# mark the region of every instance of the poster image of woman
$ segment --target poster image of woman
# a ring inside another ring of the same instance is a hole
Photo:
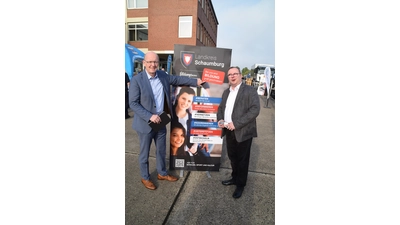
[[[201,154],[206,157],[210,157],[208,150],[207,144],[195,144],[191,143],[189,138],[191,134],[190,134],[192,118],[192,115],[190,111],[193,101],[193,97],[195,96],[195,92],[192,88],[188,87],[182,87],[176,97],[176,100],[173,109],[174,116],[174,120],[182,124],[186,131],[185,150],[190,155],[194,155]]]
[[[187,138],[185,129],[181,123],[174,121],[171,123],[170,142],[170,170],[174,167],[183,169],[187,169],[189,167],[194,166],[199,163],[206,163],[208,158],[202,154],[196,153],[192,155],[187,151],[184,150],[185,145],[185,141]]]

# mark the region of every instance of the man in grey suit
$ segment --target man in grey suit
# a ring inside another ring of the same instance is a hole
[[[236,185],[236,188],[233,194],[233,198],[240,198],[242,194],[247,181],[248,170],[251,146],[253,137],[257,137],[256,119],[260,111],[260,102],[257,91],[252,87],[242,83],[242,78],[239,67],[231,67],[228,71],[228,78],[230,87],[223,92],[222,100],[218,108],[217,118],[219,127],[223,128],[222,133],[222,137],[226,135],[226,143],[228,156],[231,162],[232,172],[231,174],[232,178],[228,180],[222,181],[222,185]]]
[[[195,79],[184,77],[168,75],[164,71],[158,70],[159,56],[153,52],[147,52],[143,62],[146,70],[131,78],[129,92],[129,105],[134,113],[132,128],[137,131],[139,138],[140,145],[139,164],[142,181],[145,187],[152,190],[157,189],[150,179],[148,158],[149,158],[150,147],[153,138],[156,146],[156,166],[158,174],[157,179],[162,180],[175,181],[179,179],[167,173],[165,158],[166,156],[166,126],[157,131],[153,130],[149,125],[150,122],[157,123],[161,122],[160,114],[164,111],[171,114],[172,110],[172,105],[170,97],[170,85],[200,86],[203,82],[201,79]]]

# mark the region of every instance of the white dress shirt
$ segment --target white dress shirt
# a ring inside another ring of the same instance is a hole
[[[230,87],[230,92],[227,99],[225,111],[224,116],[224,121],[228,123],[232,122],[232,118],[231,118],[233,110],[234,105],[237,95],[239,89],[242,84],[243,83],[239,83],[235,88]]]

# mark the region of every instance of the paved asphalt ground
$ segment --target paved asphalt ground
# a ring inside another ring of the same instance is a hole
[[[236,186],[223,186],[220,181],[230,178],[231,170],[225,144],[222,151],[220,171],[209,172],[210,178],[205,171],[184,171],[183,176],[176,182],[161,181],[157,180],[155,150],[155,146],[153,141],[149,158],[151,179],[158,189],[154,190],[146,189],[142,184],[138,165],[139,145],[137,133],[132,128],[132,117],[134,113],[130,111],[131,118],[126,119],[125,154],[125,223],[142,225],[155,224],[240,224],[275,224],[275,101],[271,98],[266,109],[265,96],[259,96],[261,109],[257,121],[258,137],[253,139],[249,170],[248,181],[241,198],[235,200],[232,196]],[[179,177],[179,171],[172,170],[168,173]],[[169,125],[167,126],[168,131],[167,140],[169,140]],[[167,152],[167,165],[169,165],[169,156]]]

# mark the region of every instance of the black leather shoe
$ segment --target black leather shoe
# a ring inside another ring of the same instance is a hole
[[[235,181],[234,183],[233,179],[228,180],[222,181],[222,184],[225,185],[235,185]]]
[[[232,196],[234,198],[240,198],[243,192],[244,188],[245,187],[237,187]]]

